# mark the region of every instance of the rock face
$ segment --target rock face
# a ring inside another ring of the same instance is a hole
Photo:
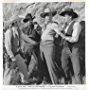
[[[61,12],[63,8],[67,7],[71,7],[72,8],[79,14],[80,18],[80,20],[84,20],[85,16],[85,3],[83,2],[54,2],[48,3],[50,2],[46,3],[48,2],[40,3],[42,2],[39,2],[35,3],[4,3],[3,6],[3,15],[4,21],[6,21],[10,19],[13,15],[22,15],[27,13],[31,13],[33,17],[34,16],[35,16],[37,21],[41,26],[44,21],[40,16],[40,15],[43,11],[44,9],[48,7],[53,11],[53,10],[57,10],[58,14],[59,13]],[[58,21],[56,22],[60,23],[61,19],[59,15],[56,15],[53,20]]]
[[[76,13],[77,12],[79,15],[79,20],[85,20],[85,3],[83,2],[78,2],[80,3],[76,2],[56,2],[48,3],[50,2],[46,3],[48,2],[40,3],[42,2],[39,2],[35,3],[4,3],[3,6],[3,23],[4,21],[3,26],[4,24],[3,31],[4,29],[3,34],[3,41],[4,41],[4,33],[8,26],[11,18],[14,16],[18,16],[28,14],[26,13],[31,13],[33,17],[34,15],[36,18],[35,20],[40,24],[38,25],[43,26],[44,22],[44,19],[40,17],[40,15],[44,10],[45,8],[49,7],[52,11],[55,10],[59,13],[63,10],[61,9],[67,8],[65,7],[70,7],[74,9]],[[58,23],[61,29],[61,25],[62,25],[64,21],[63,17],[59,17],[61,16],[57,14],[57,15],[54,16],[53,21],[59,22]],[[61,49],[58,45],[58,43],[56,43],[58,48],[56,50],[56,56],[57,54],[56,59],[59,61],[61,60],[59,60],[61,55],[61,54],[60,50],[61,52]],[[8,55],[7,55],[5,51],[6,51],[5,48],[5,44],[4,44],[5,42],[3,42],[3,51],[4,51],[3,54],[4,65],[3,65],[5,69],[5,60],[6,60]],[[23,25],[19,24],[21,25],[20,29],[24,28],[23,27]],[[59,42],[60,42],[60,40],[56,41]],[[85,81],[84,78],[83,81]],[[14,78],[17,79],[19,78]],[[57,62],[59,63],[61,62]],[[84,65],[83,66],[84,68]]]

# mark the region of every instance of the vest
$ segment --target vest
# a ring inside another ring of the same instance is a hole
[[[30,35],[30,38],[35,41],[38,42],[40,42],[41,37],[40,32],[41,34],[41,27],[39,26],[35,29],[33,29]]]
[[[64,46],[70,47],[69,48],[71,51],[73,47],[76,48],[83,48],[85,45],[84,46],[85,42],[85,29],[83,25],[81,24],[82,20],[80,23],[82,28],[81,32],[80,33],[78,42],[72,43],[69,42],[64,39],[63,39],[61,43],[62,43],[63,47]],[[76,21],[74,20],[70,25],[68,28],[66,35],[67,36],[72,36],[73,28],[73,26]]]

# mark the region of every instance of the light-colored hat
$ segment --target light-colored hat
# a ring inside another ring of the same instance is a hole
[[[47,17],[45,16],[51,16],[49,15],[55,16],[57,13],[57,11],[52,11],[48,8],[46,8],[43,13],[42,12],[40,16],[43,18]]]
[[[22,19],[17,15],[12,16],[9,20],[8,18],[8,20],[3,22],[4,24],[4,28],[6,28],[12,23],[17,21],[18,22]]]

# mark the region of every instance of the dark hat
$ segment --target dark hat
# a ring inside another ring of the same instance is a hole
[[[33,22],[34,25],[39,23],[37,23],[37,22]]]
[[[50,16],[51,14],[52,17],[56,15],[57,13],[57,11],[52,11],[51,13],[50,9],[46,8],[48,9],[44,9],[46,10],[42,13],[41,14],[40,16],[43,18],[47,17],[45,16]]]
[[[35,18],[35,17],[36,16],[32,17],[31,13],[29,13],[24,17],[26,18],[22,21],[26,23],[26,22],[31,21]]]
[[[77,13],[72,10],[74,9],[68,8],[67,8],[58,15],[64,16],[67,15],[72,16],[72,18],[77,18],[78,16],[78,14]]]

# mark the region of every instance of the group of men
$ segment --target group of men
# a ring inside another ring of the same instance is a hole
[[[29,12],[23,20],[23,28],[21,28],[15,20],[9,25],[9,27],[5,33],[5,47],[9,58],[10,59],[5,62],[6,64],[5,69],[10,68],[10,70],[14,69],[14,70],[18,68],[21,79],[21,81],[19,82],[26,84],[31,82],[32,81],[33,73],[34,69],[36,69],[36,78],[37,76],[38,80],[33,79],[33,81],[40,81],[38,82],[39,84],[41,83],[45,80],[50,83],[53,84],[61,84],[63,80],[64,85],[65,84],[73,83],[76,84],[80,84],[82,83],[81,62],[82,61],[80,57],[82,57],[84,60],[85,58],[81,56],[86,56],[84,55],[85,51],[85,35],[84,37],[85,31],[85,27],[84,30],[81,24],[82,22],[78,20],[78,15],[73,9],[69,8],[67,8],[59,14],[59,15],[63,17],[65,21],[62,29],[59,25],[58,23],[53,21],[53,17],[58,13],[56,11],[52,11],[48,8],[46,8],[43,13],[40,14],[41,18],[45,19],[44,25],[42,28],[37,22],[33,22],[33,18],[34,19],[30,13]],[[61,53],[58,62],[61,62],[61,66],[58,65],[56,58],[56,48],[58,48],[55,44],[55,40],[59,37],[60,39],[60,43],[59,47],[62,48],[61,51],[57,51]],[[11,64],[7,65],[8,61]],[[9,83],[11,82],[7,83],[5,84],[11,84]],[[83,55],[80,54],[83,52]]]

